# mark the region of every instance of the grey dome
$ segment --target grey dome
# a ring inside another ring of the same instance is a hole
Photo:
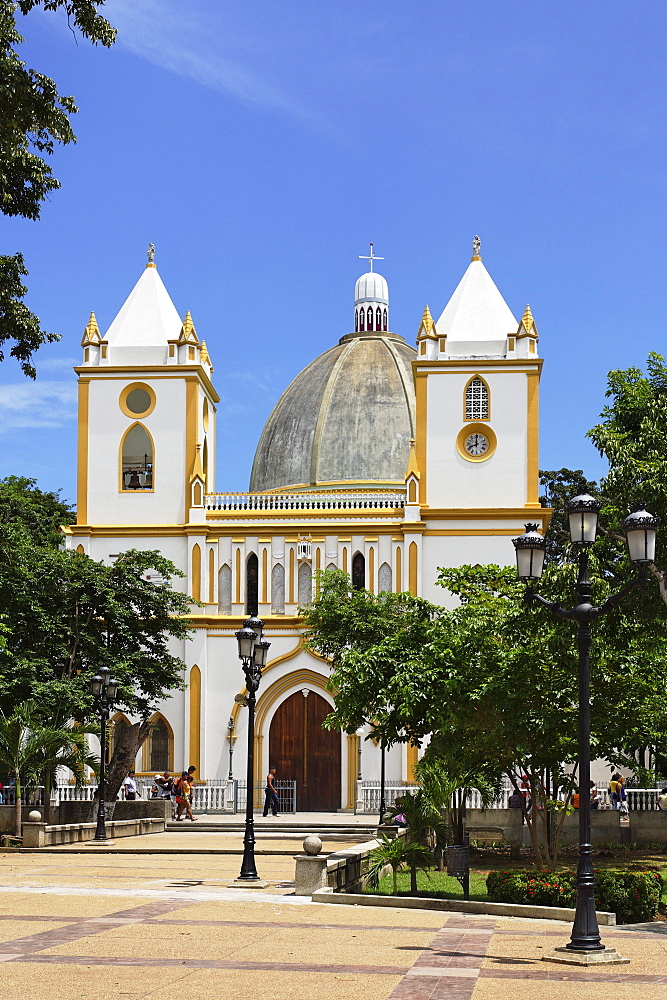
[[[391,333],[367,333],[348,334],[334,347],[318,357],[296,377],[280,398],[265,426],[256,451],[249,489],[255,493],[293,486],[313,486],[334,483],[366,481],[383,484],[403,482],[408,464],[410,438],[414,437],[415,397],[411,363],[417,352],[401,338]]]

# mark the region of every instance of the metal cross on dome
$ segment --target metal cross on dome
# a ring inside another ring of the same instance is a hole
[[[372,274],[373,271],[373,260],[382,260],[386,258],[375,255],[373,248],[374,244],[372,242],[369,244],[370,252],[368,256],[359,255],[359,259],[369,260],[369,269]]]

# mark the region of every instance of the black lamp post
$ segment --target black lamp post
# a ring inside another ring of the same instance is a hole
[[[589,549],[595,541],[600,503],[588,495],[580,495],[571,500],[567,507],[571,540],[577,551],[578,573],[576,587],[578,602],[570,611],[534,593],[532,588],[542,575],[546,545],[535,524],[527,524],[525,533],[514,540],[518,576],[527,586],[525,598],[528,603],[536,601],[558,617],[578,622],[579,684],[578,772],[580,793],[579,818],[579,854],[576,885],[576,912],[570,942],[565,949],[578,954],[583,962],[593,952],[603,951],[595,910],[595,888],[592,859],[590,811],[590,669],[591,623],[618,605],[635,587],[645,588],[649,584],[648,565],[654,558],[658,519],[643,509],[631,514],[624,522],[630,560],[638,566],[638,576],[598,607],[591,604],[591,584],[588,574]]]
[[[233,770],[232,766],[233,750],[234,719],[231,716],[228,723],[229,756],[229,767],[228,780],[233,780]]]
[[[118,682],[111,677],[111,671],[107,668],[103,668],[91,680],[90,684],[92,693],[100,716],[100,773],[98,787],[97,823],[94,841],[101,843],[107,842],[105,822],[106,762],[106,739],[109,716],[117,696]]]
[[[243,861],[238,881],[260,882],[256,867],[254,851],[255,844],[253,811],[254,757],[254,734],[256,693],[260,683],[262,670],[266,663],[267,655],[270,643],[262,640],[263,622],[255,616],[248,619],[240,630],[235,633],[238,643],[238,655],[242,662],[247,691],[248,725],[247,773],[246,792],[246,811]]]

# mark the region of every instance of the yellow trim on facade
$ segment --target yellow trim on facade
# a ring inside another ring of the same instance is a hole
[[[201,725],[201,670],[196,664],[190,669],[189,694],[189,765],[194,765],[197,769],[197,774],[200,775]]]
[[[78,385],[78,430],[77,453],[77,524],[85,524],[87,520],[88,480],[89,473],[88,462],[89,395],[89,380],[80,378]]]
[[[208,604],[215,604],[215,551],[213,547],[209,547],[208,574]]]
[[[198,387],[197,380],[193,378],[186,378],[185,425],[185,459],[184,463],[185,475],[185,504],[184,519],[187,519],[190,502],[190,477],[189,472],[194,468],[197,453]]]
[[[396,559],[395,578],[395,593],[402,593],[402,549],[398,545],[395,550]]]
[[[456,445],[458,451],[462,458],[469,462],[477,463],[485,461],[492,457],[497,447],[497,439],[495,433],[491,427],[487,424],[479,422],[469,422],[461,428],[457,436]],[[466,440],[472,435],[477,433],[484,436],[488,442],[488,448],[482,455],[476,456],[472,455],[466,450],[465,445]]]
[[[289,565],[289,603],[294,604],[295,582],[295,552],[293,547],[290,548]]]
[[[201,601],[201,548],[196,542],[193,546],[191,556],[191,597],[196,601]]]
[[[409,743],[406,746],[406,780],[409,782],[416,782],[415,766],[419,759],[419,748]]]
[[[141,373],[144,377],[153,379],[173,379],[174,375],[190,373],[194,378],[200,380],[212,403],[218,403],[220,398],[204,368],[200,364],[180,365],[164,366],[120,366],[106,365],[102,367],[94,367],[75,366],[73,370],[77,375],[81,375],[91,378],[111,380],[122,380],[128,377],[132,377],[132,373]],[[167,367],[168,374],[164,373]]]
[[[370,545],[368,552],[368,589],[371,593],[375,593],[375,554],[374,547]]]
[[[539,459],[538,455],[539,441],[539,375],[530,373],[527,378],[527,473],[526,498],[528,503],[539,503]]]
[[[235,603],[240,605],[241,601],[241,552],[240,548],[237,548],[235,558],[235,594],[236,598]]]
[[[415,377],[416,410],[415,421],[416,425],[415,434],[415,443],[417,467],[421,476],[420,487],[420,503],[427,503],[427,407],[428,387],[426,375],[417,375],[415,364],[413,361],[413,373]]]
[[[347,738],[347,796],[346,809],[353,810],[356,804],[356,790],[358,750],[359,737],[355,734],[346,734]]]
[[[418,548],[416,542],[412,541],[409,545],[408,560],[408,576],[409,580],[408,587],[409,592],[416,596],[418,595]]]
[[[264,604],[268,603],[268,550],[263,547],[262,554],[262,586],[261,590],[262,596],[262,603]]]
[[[119,399],[119,404],[120,408],[124,414],[134,420],[142,419],[151,414],[156,404],[156,396],[154,391],[151,386],[144,382],[131,382],[122,389]],[[127,405],[127,398],[130,393],[137,389],[145,391],[150,396],[150,402],[148,408],[142,412],[133,412]]]
[[[500,368],[501,370],[507,368],[511,369],[511,373],[532,373],[536,368],[541,369],[545,359],[538,358],[532,359],[520,358],[516,359],[500,358],[478,359],[448,358],[440,360],[427,360],[415,359],[412,363],[417,377],[424,371],[438,371],[444,374],[456,368],[469,368],[471,373],[480,370]]]

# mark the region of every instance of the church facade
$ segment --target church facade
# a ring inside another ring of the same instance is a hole
[[[216,391],[208,346],[198,336],[189,311],[182,318],[173,304],[152,259],[104,336],[93,313],[83,335],[83,361],[76,369],[79,395],[77,523],[65,529],[66,545],[106,562],[129,548],[158,549],[181,569],[185,578],[176,582],[192,597],[194,638],[175,650],[187,664],[185,688],[160,704],[152,732],[137,760],[138,773],[194,766],[203,780],[228,777],[230,740],[235,744],[234,777],[245,777],[245,710],[235,698],[245,690],[234,634],[251,610],[259,612],[271,649],[258,694],[255,745],[256,781],[276,765],[279,777],[296,780],[299,811],[353,808],[360,747],[363,778],[379,778],[379,749],[362,736],[321,730],[334,701],[327,688],[328,664],[305,648],[297,608],[312,599],[318,569],[339,568],[349,573],[354,584],[375,591],[408,591],[442,604],[448,597],[436,584],[439,566],[514,561],[511,541],[531,520],[544,530],[549,516],[538,500],[538,409],[540,368],[537,331],[529,307],[517,322],[483,264],[476,241],[471,262],[436,322],[425,307],[414,347],[391,330],[387,281],[376,271],[371,247],[370,270],[355,282],[352,330],[300,372],[278,401],[259,440],[247,494],[216,490]],[[387,778],[411,780],[417,749],[397,746],[387,753]],[[115,726],[132,721],[117,713]]]

